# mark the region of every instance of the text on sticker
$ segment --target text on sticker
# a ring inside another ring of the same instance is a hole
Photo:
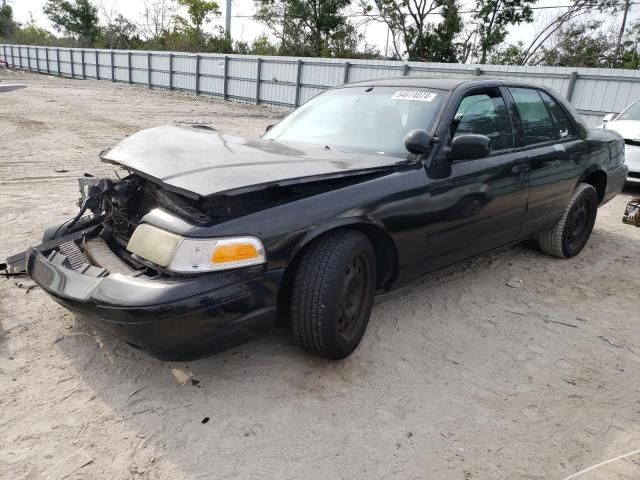
[[[431,102],[438,95],[435,93],[423,91],[396,91],[390,99],[397,100],[409,100],[416,101]]]

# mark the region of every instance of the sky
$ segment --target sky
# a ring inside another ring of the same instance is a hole
[[[251,16],[254,12],[254,0],[232,0],[232,16],[231,30],[233,39],[250,42],[259,35],[268,32],[263,25],[249,18],[238,18],[244,16]],[[23,23],[27,21],[31,13],[38,24],[52,31],[54,29],[42,11],[46,0],[5,0],[12,6],[16,20]],[[527,44],[533,37],[538,29],[561,11],[556,9],[536,11],[536,22],[512,27],[506,42],[515,42],[520,40]],[[103,5],[105,9],[122,13],[126,17],[135,23],[140,23],[145,0],[92,0],[95,5]],[[361,28],[367,43],[377,48],[384,54],[386,49],[387,31],[386,26],[371,22]],[[218,0],[222,12],[222,16],[213,20],[209,25],[210,30],[216,25],[224,26],[224,16],[226,12],[225,0]],[[571,0],[539,0],[535,6],[569,5]],[[462,10],[471,10],[475,4],[475,0],[461,0]],[[640,16],[640,6],[633,6],[630,17],[632,21]],[[353,13],[360,13],[354,8]],[[354,18],[356,22],[362,19]]]

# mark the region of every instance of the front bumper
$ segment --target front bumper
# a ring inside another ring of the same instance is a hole
[[[248,341],[267,332],[275,322],[277,297],[283,270],[264,271],[263,267],[252,267],[191,277],[178,277],[167,279],[152,279],[145,277],[120,274],[108,274],[104,276],[94,276],[65,267],[35,249],[29,249],[26,260],[28,275],[59,303],[78,314],[92,324],[162,360],[181,361],[199,358]]]
[[[626,144],[625,147],[625,163],[629,169],[629,172],[627,178],[627,182],[640,182],[640,147],[638,146]]]

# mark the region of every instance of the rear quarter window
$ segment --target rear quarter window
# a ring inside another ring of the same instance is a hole
[[[540,91],[540,94],[548,108],[554,121],[556,128],[556,138],[561,139],[575,136],[575,131],[566,113],[556,100],[555,100],[549,95],[546,92]]]

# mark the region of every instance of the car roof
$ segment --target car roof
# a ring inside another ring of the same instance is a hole
[[[447,90],[453,90],[463,84],[471,84],[481,86],[487,84],[495,85],[498,84],[510,84],[524,85],[519,82],[506,82],[502,80],[489,78],[477,79],[472,79],[461,77],[437,77],[415,76],[404,76],[402,77],[388,78],[349,83],[337,88],[347,88],[357,86],[379,86],[429,88]]]

